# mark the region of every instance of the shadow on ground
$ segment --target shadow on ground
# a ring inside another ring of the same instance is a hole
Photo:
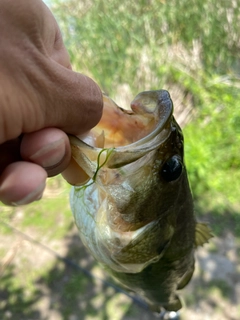
[[[88,253],[83,246],[75,229],[71,227],[68,234],[62,243],[65,247],[66,254],[57,256],[56,250],[52,251],[45,247],[33,242],[30,244],[32,257],[29,260],[30,268],[33,275],[30,279],[23,269],[19,270],[18,262],[15,256],[2,269],[0,288],[0,319],[28,320],[38,319],[47,320],[70,319],[68,320],[87,319],[99,319],[103,320],[112,319],[140,319],[144,320],[152,319],[152,315],[140,301],[135,302],[128,296],[121,292],[121,289],[116,287],[114,283],[108,283],[109,280],[98,265]],[[53,256],[54,260],[50,268],[46,265],[46,271],[43,276],[34,277],[33,269],[38,267],[38,263],[39,255],[45,254],[47,249],[47,255]],[[15,281],[20,277],[26,277],[26,283]],[[29,288],[29,281],[34,281],[33,288]],[[23,240],[31,242],[29,238]],[[24,245],[22,250],[27,250]]]
[[[20,241],[29,242],[29,246],[23,245],[18,246],[17,255],[11,254],[2,263],[0,289],[0,319],[27,320],[61,320],[88,320],[92,319],[103,320],[146,320],[155,319],[153,315],[142,305],[135,302],[128,296],[120,292],[106,282],[109,280],[104,272],[83,247],[74,225],[70,225],[68,235],[57,243],[49,243],[50,250],[25,238]],[[182,294],[187,306],[183,310],[181,318],[187,320],[194,319],[231,320],[239,320],[240,288],[239,265],[239,243],[231,229],[231,225],[225,226],[220,238],[216,237],[208,247],[198,249],[195,275],[189,286]],[[45,254],[45,263],[42,263],[39,271],[39,262]],[[17,257],[25,250],[25,256],[18,261]],[[12,234],[8,235],[9,242],[16,231],[12,230]],[[18,234],[18,241],[22,236]],[[14,244],[11,249],[14,253]],[[216,221],[220,218],[216,216]],[[89,271],[94,276],[89,275]]]

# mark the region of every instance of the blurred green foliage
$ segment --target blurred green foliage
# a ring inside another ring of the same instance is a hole
[[[207,191],[214,193],[219,192],[227,198],[229,202],[234,203],[239,201],[240,179],[240,162],[239,149],[240,143],[239,120],[240,111],[237,107],[238,101],[240,101],[240,95],[235,89],[219,84],[209,89],[207,102],[198,113],[198,117],[184,128],[185,136],[185,147],[190,180],[196,195],[200,196]]]
[[[143,90],[169,87],[171,92],[171,85],[180,86],[184,96],[191,94],[194,117],[184,129],[186,158],[190,180],[195,198],[200,200],[207,196],[215,200],[216,207],[212,202],[211,209],[239,204],[240,176],[240,159],[239,155],[240,135],[240,96],[239,92],[240,56],[240,10],[236,0],[173,0],[169,1],[143,0],[137,2],[110,0],[85,1],[71,0],[64,1],[56,0],[51,2],[53,11],[60,23],[65,41],[75,68],[93,77],[108,94],[114,96],[119,85],[127,83],[133,95]]]
[[[91,73],[103,89],[113,90],[114,86],[123,82],[131,83],[138,91],[138,72],[142,62],[143,55],[145,54],[151,71],[159,77],[159,73],[165,77],[169,70],[170,66],[166,66],[170,61],[169,56],[176,45],[182,44],[186,50],[191,50],[197,42],[200,46],[200,67],[202,71],[210,73],[215,72],[230,73],[239,63],[239,51],[240,47],[239,34],[239,9],[236,1],[216,0],[173,0],[169,1],[149,0],[133,1],[101,0],[94,1],[88,0],[81,1],[75,0],[52,0],[52,8],[61,26],[66,44],[70,52],[72,60],[80,69]]]

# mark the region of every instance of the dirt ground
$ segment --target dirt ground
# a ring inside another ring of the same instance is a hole
[[[35,232],[30,229],[22,235],[15,230],[11,230],[10,234],[0,236],[0,250],[4,250],[5,254],[1,261],[1,277],[14,277],[21,278],[20,283],[14,284],[15,292],[9,292],[5,286],[0,288],[0,319],[32,320],[39,319],[58,320],[62,319],[75,320],[81,319],[126,320],[146,320],[155,319],[154,315],[148,311],[143,303],[132,300],[132,298],[117,290],[106,282],[108,278],[103,271],[87,252],[81,243],[74,225],[72,225],[66,237],[48,242],[42,237],[41,244],[33,241]],[[239,244],[231,233],[227,233],[223,238],[214,238],[209,245],[199,249],[196,254],[196,269],[193,279],[186,289],[182,291],[181,296],[184,300],[185,305],[180,314],[181,320],[236,320],[240,319],[240,279]],[[44,268],[46,272],[42,275]],[[25,301],[21,296],[25,296]],[[9,302],[13,297],[13,301]]]

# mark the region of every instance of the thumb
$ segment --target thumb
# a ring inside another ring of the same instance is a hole
[[[102,114],[103,102],[101,90],[95,82],[87,76],[73,71],[66,66],[62,65],[53,59],[45,50],[37,48],[29,41],[25,41],[23,49],[21,45],[12,47],[12,44],[8,46],[8,50],[3,46],[0,51],[0,68],[1,72],[0,83],[0,98],[1,104],[0,113],[2,126],[0,126],[0,143],[14,139],[24,133],[31,133],[49,127],[55,127],[60,129],[67,133],[74,134],[80,134],[96,125],[100,119]]]
[[[13,139],[24,133],[31,133],[47,127],[57,127],[68,133],[77,134],[89,129],[95,125],[100,120],[102,109],[102,96],[101,91],[94,81],[83,75],[69,70],[70,61],[62,40],[61,33],[54,17],[42,0],[27,0],[21,1],[5,0],[1,2],[0,19],[1,39],[0,54],[0,144]]]
[[[103,103],[102,92],[96,83],[88,77],[82,74],[73,71],[60,65],[56,61],[52,61],[51,66],[48,70],[46,76],[47,95],[42,96],[44,100],[42,104],[46,107],[44,111],[45,117],[44,122],[44,127],[56,127],[70,134],[80,134],[94,127],[100,120],[102,113]]]
[[[86,76],[71,70],[59,64],[50,58],[43,55],[39,58],[39,54],[37,58],[32,53],[31,57],[30,66],[20,66],[26,70],[24,78],[21,72],[13,72],[11,77],[4,77],[4,73],[0,81],[4,85],[0,86],[1,114],[2,123],[5,125],[0,127],[0,143],[16,138],[23,133],[31,133],[49,127],[55,127],[60,129],[67,133],[76,135],[84,132],[90,129],[97,124],[102,115],[103,101],[101,90],[93,80]],[[22,63],[23,60],[18,60]]]

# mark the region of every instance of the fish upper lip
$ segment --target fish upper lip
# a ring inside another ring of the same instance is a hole
[[[167,125],[170,120],[173,113],[173,106],[172,101],[168,92],[164,90],[164,96],[161,95],[161,101],[160,99],[156,102],[158,106],[159,116],[159,120],[157,125],[155,129],[147,135],[144,137],[126,146],[120,146],[115,149],[120,149],[122,150],[129,147],[134,148],[140,146],[142,146],[150,141],[163,131],[167,126]]]

